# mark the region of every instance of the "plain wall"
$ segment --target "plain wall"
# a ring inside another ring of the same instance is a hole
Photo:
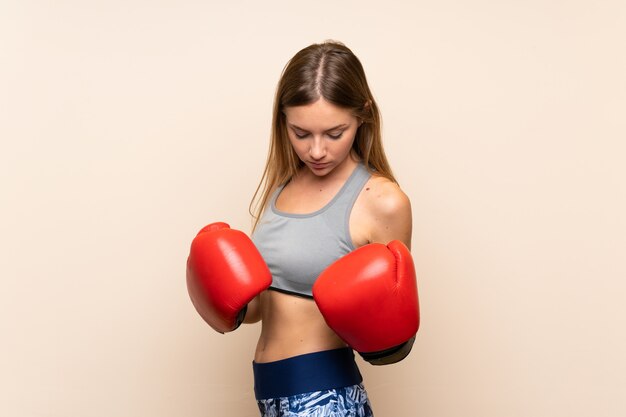
[[[360,363],[376,415],[394,417],[616,417],[626,415],[625,268],[626,238],[626,3],[622,1],[318,1],[65,1],[3,0],[0,5],[0,414],[4,416],[152,416],[257,416],[252,387],[251,362],[260,325],[250,325],[226,336],[215,333],[196,314],[185,290],[185,263],[190,241],[201,226],[218,219],[249,232],[248,206],[266,160],[274,88],[286,61],[304,46],[327,39],[342,40],[360,57],[383,115],[385,148],[402,187],[411,199],[414,219],[413,246],[421,299],[422,325],[412,354],[401,363],[381,368]]]

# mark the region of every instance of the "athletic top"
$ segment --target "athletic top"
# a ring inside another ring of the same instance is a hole
[[[272,274],[271,289],[299,296],[312,297],[312,287],[320,273],[336,260],[355,249],[349,232],[349,219],[352,208],[361,190],[371,175],[362,163],[359,163],[345,183],[329,203],[317,211],[306,214],[299,214],[283,212],[276,208],[276,200],[285,185],[281,185],[273,194],[253,234],[252,239],[268,266]]]

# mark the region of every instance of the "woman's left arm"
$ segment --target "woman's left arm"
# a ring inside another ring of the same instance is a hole
[[[410,200],[397,184],[385,178],[375,178],[372,183],[368,206],[372,221],[370,223],[369,239],[370,243],[381,243],[386,244],[393,240],[401,240],[410,250],[411,246],[412,224],[412,214]]]
[[[368,183],[364,194],[364,229],[369,243],[360,247],[344,256],[328,267],[319,277],[313,286],[313,295],[319,309],[329,327],[367,361],[375,365],[393,364],[403,359],[410,353],[419,325],[419,308],[414,266],[408,248],[410,249],[412,221],[410,200],[396,184],[386,179],[372,178]],[[388,244],[392,241],[399,241],[404,244]]]

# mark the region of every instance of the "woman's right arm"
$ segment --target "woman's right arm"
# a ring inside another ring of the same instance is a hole
[[[249,324],[259,322],[261,319],[261,311],[260,304],[261,304],[260,300],[261,294],[258,294],[253,300],[248,303],[247,308],[246,314],[244,318],[243,323]]]

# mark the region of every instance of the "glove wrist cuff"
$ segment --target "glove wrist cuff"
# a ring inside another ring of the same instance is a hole
[[[404,359],[410,352],[416,337],[414,335],[411,339],[399,345],[381,351],[373,352],[359,352],[360,356],[366,361],[374,365],[384,365],[396,363]]]

